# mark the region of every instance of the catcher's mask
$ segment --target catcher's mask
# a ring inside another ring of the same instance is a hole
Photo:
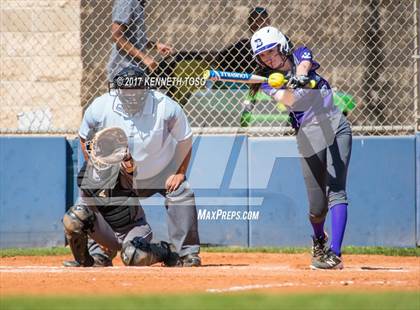
[[[103,171],[108,169],[113,166],[121,164],[129,155],[128,144],[128,139],[125,133],[121,128],[115,127],[110,127],[95,132],[91,130],[86,141],[86,150],[89,156],[89,158],[96,170]]]
[[[131,116],[137,113],[142,111],[146,102],[147,97],[149,93],[148,82],[148,77],[145,72],[141,69],[136,67],[127,67],[122,70],[114,77],[113,81],[109,86],[111,95],[117,95],[120,101],[121,101],[122,107],[125,113]]]

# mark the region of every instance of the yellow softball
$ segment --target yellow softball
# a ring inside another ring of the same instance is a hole
[[[268,79],[268,83],[271,87],[276,88],[280,88],[286,81],[285,76],[281,73],[274,73],[270,75]]]

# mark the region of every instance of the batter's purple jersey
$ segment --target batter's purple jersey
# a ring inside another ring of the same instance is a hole
[[[333,103],[333,94],[329,84],[326,80],[316,73],[316,69],[320,68],[320,64],[314,60],[311,50],[304,46],[295,49],[292,55],[292,61],[294,66],[293,71],[294,72],[297,65],[298,65],[303,61],[309,61],[313,64],[307,76],[312,80],[317,82],[315,89],[301,88],[294,89],[294,93],[296,100],[292,107],[287,107],[290,113],[292,128],[298,129],[303,124],[312,120],[316,116],[326,116],[340,112],[337,107]],[[272,89],[266,82],[261,86],[261,90],[268,94],[272,93]]]

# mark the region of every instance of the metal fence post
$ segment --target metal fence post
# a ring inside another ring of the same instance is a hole
[[[414,77],[413,81],[414,99],[413,103],[414,107],[414,113],[415,119],[414,121],[415,131],[418,132],[420,131],[420,103],[419,99],[420,89],[420,46],[420,33],[419,29],[420,25],[420,0],[413,0],[414,8],[414,46],[415,44],[414,51]]]

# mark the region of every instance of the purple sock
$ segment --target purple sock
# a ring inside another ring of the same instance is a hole
[[[317,223],[312,223],[311,221],[311,224],[313,228],[315,238],[316,238],[324,237],[324,226],[325,220],[321,221],[323,222]]]
[[[332,224],[331,249],[336,255],[341,256],[341,247],[343,239],[346,226],[347,218],[347,204],[337,204],[331,208],[331,216]]]

